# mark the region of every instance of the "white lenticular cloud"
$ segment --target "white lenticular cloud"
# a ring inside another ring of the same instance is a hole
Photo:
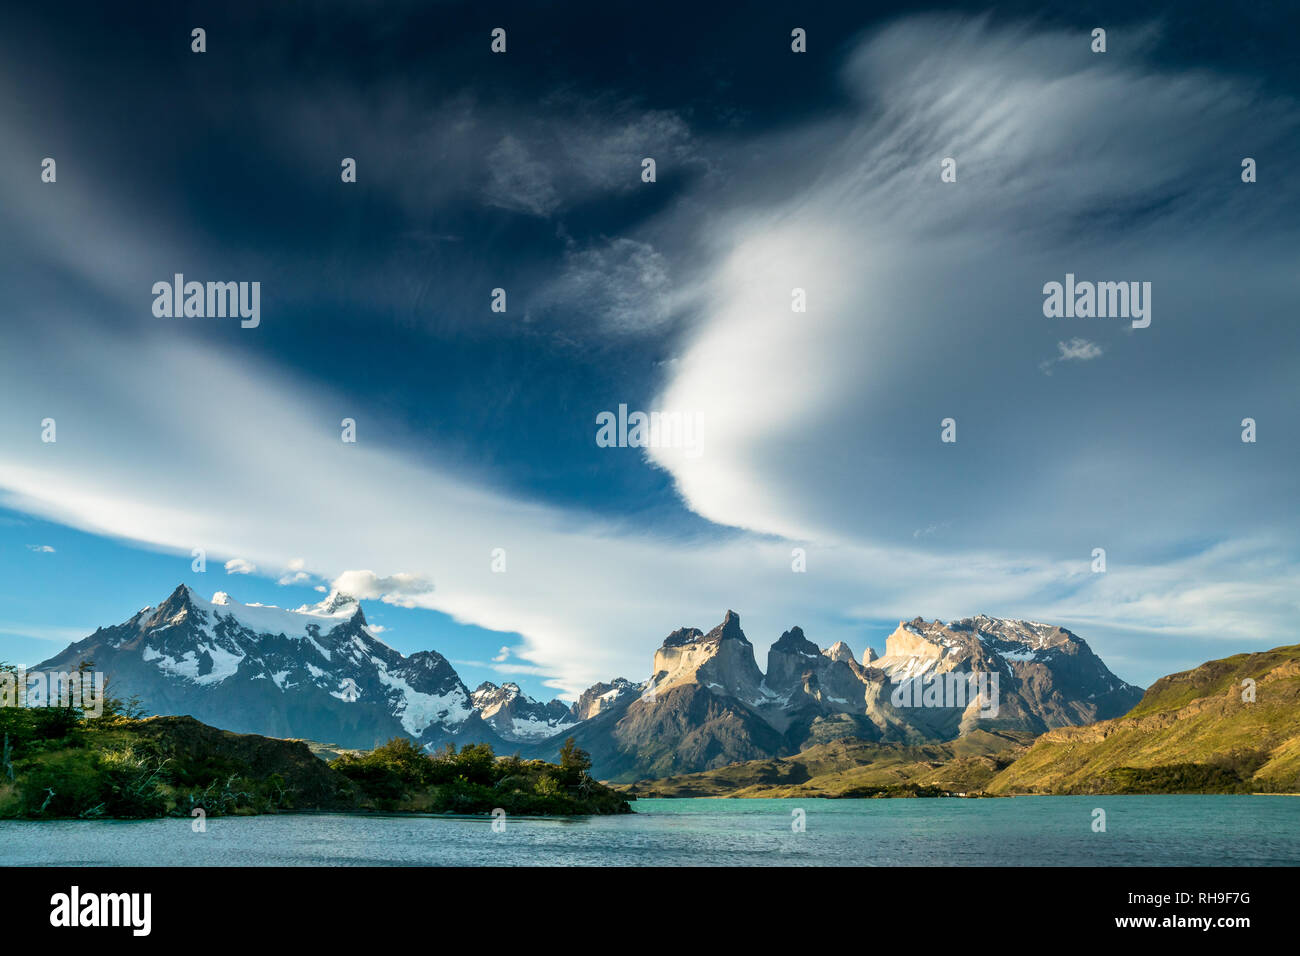
[[[710,424],[703,454],[691,459],[667,449],[649,449],[692,510],[716,523],[803,540],[858,542],[900,540],[938,515],[954,525],[953,543],[1044,550],[1076,537],[1081,524],[1134,548],[1185,532],[1188,511],[1230,512],[1240,490],[1237,474],[1206,470],[1200,444],[1117,436],[1121,460],[1149,460],[1174,488],[1137,523],[1107,503],[1134,486],[1126,465],[1098,473],[1096,449],[1078,443],[1064,421],[1093,428],[1130,419],[1146,382],[1168,365],[1201,360],[1207,335],[1221,334],[1221,316],[1277,310],[1263,286],[1276,284],[1291,268],[1272,229],[1252,237],[1239,219],[1241,203],[1223,199],[1238,170],[1216,167],[1222,142],[1245,141],[1249,113],[1294,129],[1294,114],[1249,86],[1206,73],[1169,75],[1092,54],[1078,34],[992,28],[985,22],[925,16],[904,21],[870,38],[851,59],[844,79],[857,104],[852,115],[777,135],[752,151],[765,160],[736,174],[746,187],[728,198],[729,214],[699,222],[701,320],[677,355],[654,407],[696,409]],[[1091,275],[1157,282],[1170,303],[1151,328],[1126,336],[1128,324],[1045,318],[1040,311],[1043,280],[1069,272],[1077,261]],[[1104,354],[1143,366],[1145,374],[1091,394],[1085,406],[1050,378],[1026,373],[1062,361],[1081,364]],[[1222,282],[1227,260],[1250,262],[1259,280]],[[957,443],[941,449],[937,425],[950,414],[959,420]],[[1067,520],[1058,505],[1062,496],[1099,503]],[[1191,394],[1186,415],[1216,415],[1206,394]],[[1147,242],[1154,223],[1186,240]],[[955,158],[957,182],[940,181],[941,160]],[[806,295],[806,312],[791,309],[794,289]],[[1223,188],[1188,191],[1188,183],[1205,181]],[[1041,355],[1058,343],[1060,354],[1045,364]],[[1155,36],[1138,30],[1138,49]]]

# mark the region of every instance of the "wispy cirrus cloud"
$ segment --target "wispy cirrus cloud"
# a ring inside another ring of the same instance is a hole
[[[94,625],[86,626],[53,626],[42,624],[35,625],[15,622],[0,622],[0,635],[47,641],[65,645],[82,639],[94,630]]]
[[[667,258],[649,243],[624,237],[615,237],[580,246],[575,242],[565,251],[561,273],[541,291],[532,304],[542,313],[563,313],[576,308],[595,318],[603,332],[614,334],[659,332],[676,314],[677,306]]]

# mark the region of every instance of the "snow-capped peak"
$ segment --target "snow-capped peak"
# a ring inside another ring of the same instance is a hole
[[[330,614],[336,613],[359,604],[355,597],[333,589],[319,605],[323,611]]]
[[[309,626],[317,626],[323,633],[349,620],[360,610],[355,601],[331,606],[304,606],[294,610],[258,603],[243,604],[223,591],[216,592],[210,601],[203,600],[187,587],[185,593],[189,607],[206,615],[208,621],[215,624],[218,619],[231,619],[255,634],[284,635],[290,637],[307,637]]]
[[[325,598],[313,605],[303,605],[296,609],[296,613],[312,614],[330,616],[338,616],[344,614],[351,616],[359,606],[358,600],[349,594],[332,589]]]

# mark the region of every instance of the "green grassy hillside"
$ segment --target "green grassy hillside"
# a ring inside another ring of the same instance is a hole
[[[1300,644],[1213,661],[1155,682],[1129,715],[1084,727],[1059,728],[1042,735],[1025,754],[991,780],[989,791],[996,793],[1300,792]],[[1254,680],[1254,701],[1243,699],[1245,680]]]

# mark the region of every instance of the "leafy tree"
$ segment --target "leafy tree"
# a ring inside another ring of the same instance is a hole
[[[590,754],[577,746],[574,737],[570,736],[565,741],[560,752],[560,764],[563,782],[567,785],[575,785],[584,778],[592,765]]]
[[[499,776],[494,753],[490,745],[484,744],[465,744],[454,761],[459,775],[473,783],[483,785],[492,785]]]

